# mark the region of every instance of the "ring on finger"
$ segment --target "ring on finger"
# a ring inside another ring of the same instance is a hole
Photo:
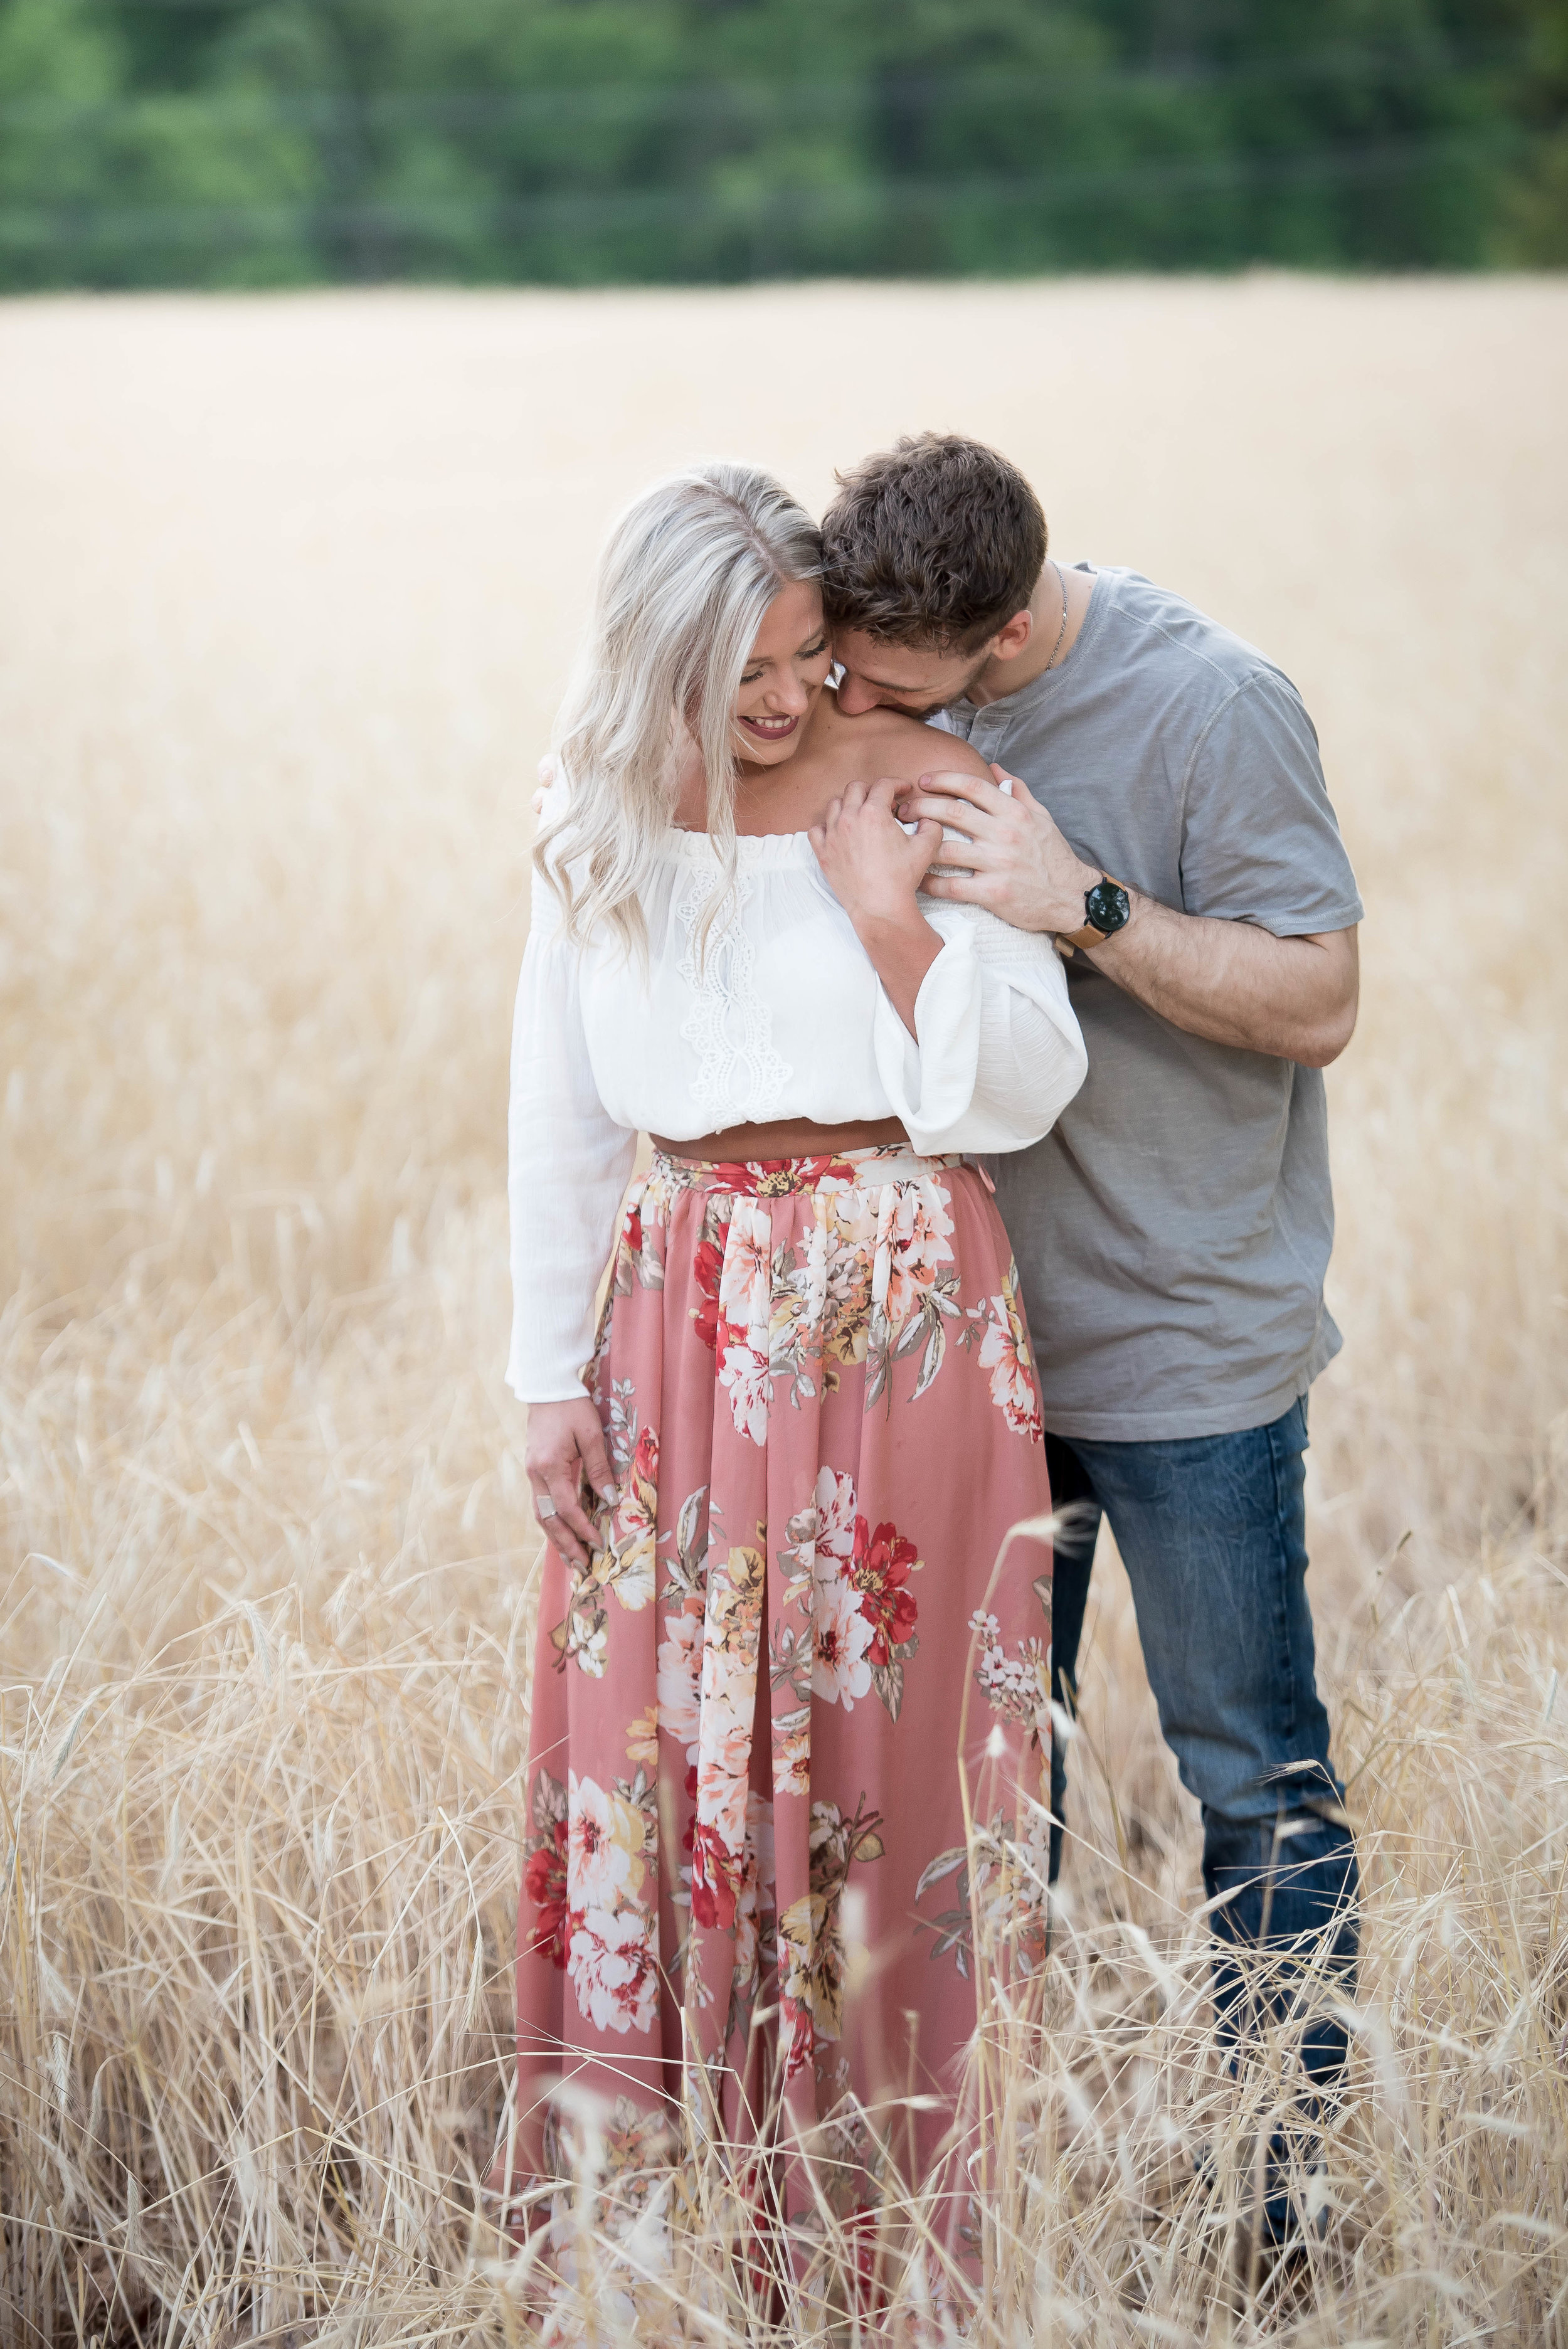
[[[535,1495],[536,1515],[542,1521],[556,1516],[559,1513],[556,1502],[547,1494]]]

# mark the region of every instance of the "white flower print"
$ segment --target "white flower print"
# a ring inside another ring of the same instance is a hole
[[[766,1354],[749,1344],[727,1346],[719,1373],[720,1383],[729,1391],[736,1432],[749,1435],[758,1445],[767,1443],[770,1380],[769,1364]]]
[[[606,1631],[602,1618],[597,1624],[583,1628],[568,1622],[569,1639],[565,1651],[589,1677],[602,1678],[605,1672],[607,1640]]]
[[[686,1611],[665,1618],[665,1637],[658,1646],[656,1662],[657,1725],[686,1746],[687,1762],[696,1760],[700,1718],[700,1694],[703,1645],[703,1620],[702,1614]]]
[[[799,1325],[806,1331],[820,1329],[827,1303],[829,1282],[829,1252],[827,1226],[820,1215],[813,1224],[805,1247],[789,1275],[787,1288],[774,1304],[772,1320],[776,1328],[781,1319]]]
[[[856,1699],[866,1694],[872,1686],[871,1669],[866,1653],[873,1640],[873,1628],[861,1609],[861,1594],[840,1569],[838,1558],[820,1552],[815,1571],[814,1635],[811,1685],[815,1695],[851,1711]]]
[[[625,2033],[632,2030],[651,2033],[657,2014],[659,1981],[652,1937],[653,1920],[632,1907],[615,1913],[591,1907],[572,1933],[567,1967],[581,2013],[595,2029]]]
[[[770,1316],[771,1226],[766,1209],[738,1198],[725,1252],[720,1282],[719,1301],[723,1319],[734,1328],[745,1330],[764,1346]]]
[[[810,1707],[805,1704],[774,1718],[772,1765],[775,1792],[779,1795],[809,1795],[810,1788]]]
[[[638,1611],[652,1603],[655,1594],[655,1553],[651,1535],[640,1541],[624,1566],[609,1584],[620,1604],[629,1611]]]
[[[1019,1640],[1016,1657],[1007,1658],[1001,1639],[999,1619],[995,1614],[976,1610],[970,1619],[970,1629],[979,1636],[980,1655],[975,1679],[995,1712],[1048,1737],[1050,1723],[1050,1651],[1037,1638]]]
[[[817,1198],[815,1221],[828,1232],[829,1292],[845,1296],[852,1289],[863,1288],[868,1280],[876,1241],[878,1213],[875,1195],[854,1187],[827,1188]]]
[[[816,1547],[820,1557],[825,1553],[846,1567],[853,1552],[857,1502],[853,1480],[849,1475],[825,1465],[820,1471],[815,1490],[817,1516]]]
[[[602,1789],[593,1779],[569,1772],[567,1872],[569,1907],[573,1910],[614,1909],[638,1892],[644,1878],[645,1826],[641,1814],[617,1794]]]
[[[923,1293],[932,1286],[940,1267],[954,1260],[949,1241],[954,1229],[947,1195],[932,1180],[890,1185],[892,1210],[879,1236],[879,1271],[886,1264],[886,1288],[882,1301],[889,1324],[897,1330],[920,1305]]]
[[[1013,1282],[1009,1277],[1001,1294],[989,1299],[982,1309],[987,1324],[979,1356],[981,1366],[989,1371],[992,1402],[1002,1410],[1009,1428],[1039,1442],[1043,1435],[1042,1413],[1031,1372],[1028,1343]]]
[[[710,1639],[705,1651],[698,1759],[698,1816],[720,1834],[727,1852],[738,1857],[743,1846],[756,1693],[756,1653],[735,1652]]]

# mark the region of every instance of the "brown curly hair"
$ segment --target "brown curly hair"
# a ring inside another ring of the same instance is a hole
[[[944,651],[974,652],[1029,602],[1045,563],[1048,533],[1040,502],[1024,475],[999,452],[963,436],[928,432],[903,438],[838,477],[841,490],[823,518],[822,593],[830,626],[860,629],[887,643],[935,645]]]

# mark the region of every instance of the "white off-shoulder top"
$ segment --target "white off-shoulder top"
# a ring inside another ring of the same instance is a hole
[[[792,1118],[834,1125],[898,1117],[917,1153],[1003,1154],[1039,1140],[1082,1084],[1088,1061],[1060,962],[1048,937],[1018,931],[982,909],[920,898],[922,913],[944,942],[919,989],[911,1037],[823,875],[806,833],[739,839],[737,883],[698,953],[701,915],[718,877],[717,856],[706,835],[672,830],[643,903],[648,942],[645,969],[612,934],[578,945],[563,936],[555,890],[537,875],[515,1015],[511,1073],[510,1178],[513,1327],[507,1382],[525,1402],[578,1397],[593,1342],[595,1303],[641,1131],[687,1141],[736,1124]]]

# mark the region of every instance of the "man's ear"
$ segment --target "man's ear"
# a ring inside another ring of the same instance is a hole
[[[1014,615],[997,633],[992,643],[991,657],[1005,660],[1018,657],[1027,645],[1033,631],[1033,619],[1029,609],[1024,608]]]

